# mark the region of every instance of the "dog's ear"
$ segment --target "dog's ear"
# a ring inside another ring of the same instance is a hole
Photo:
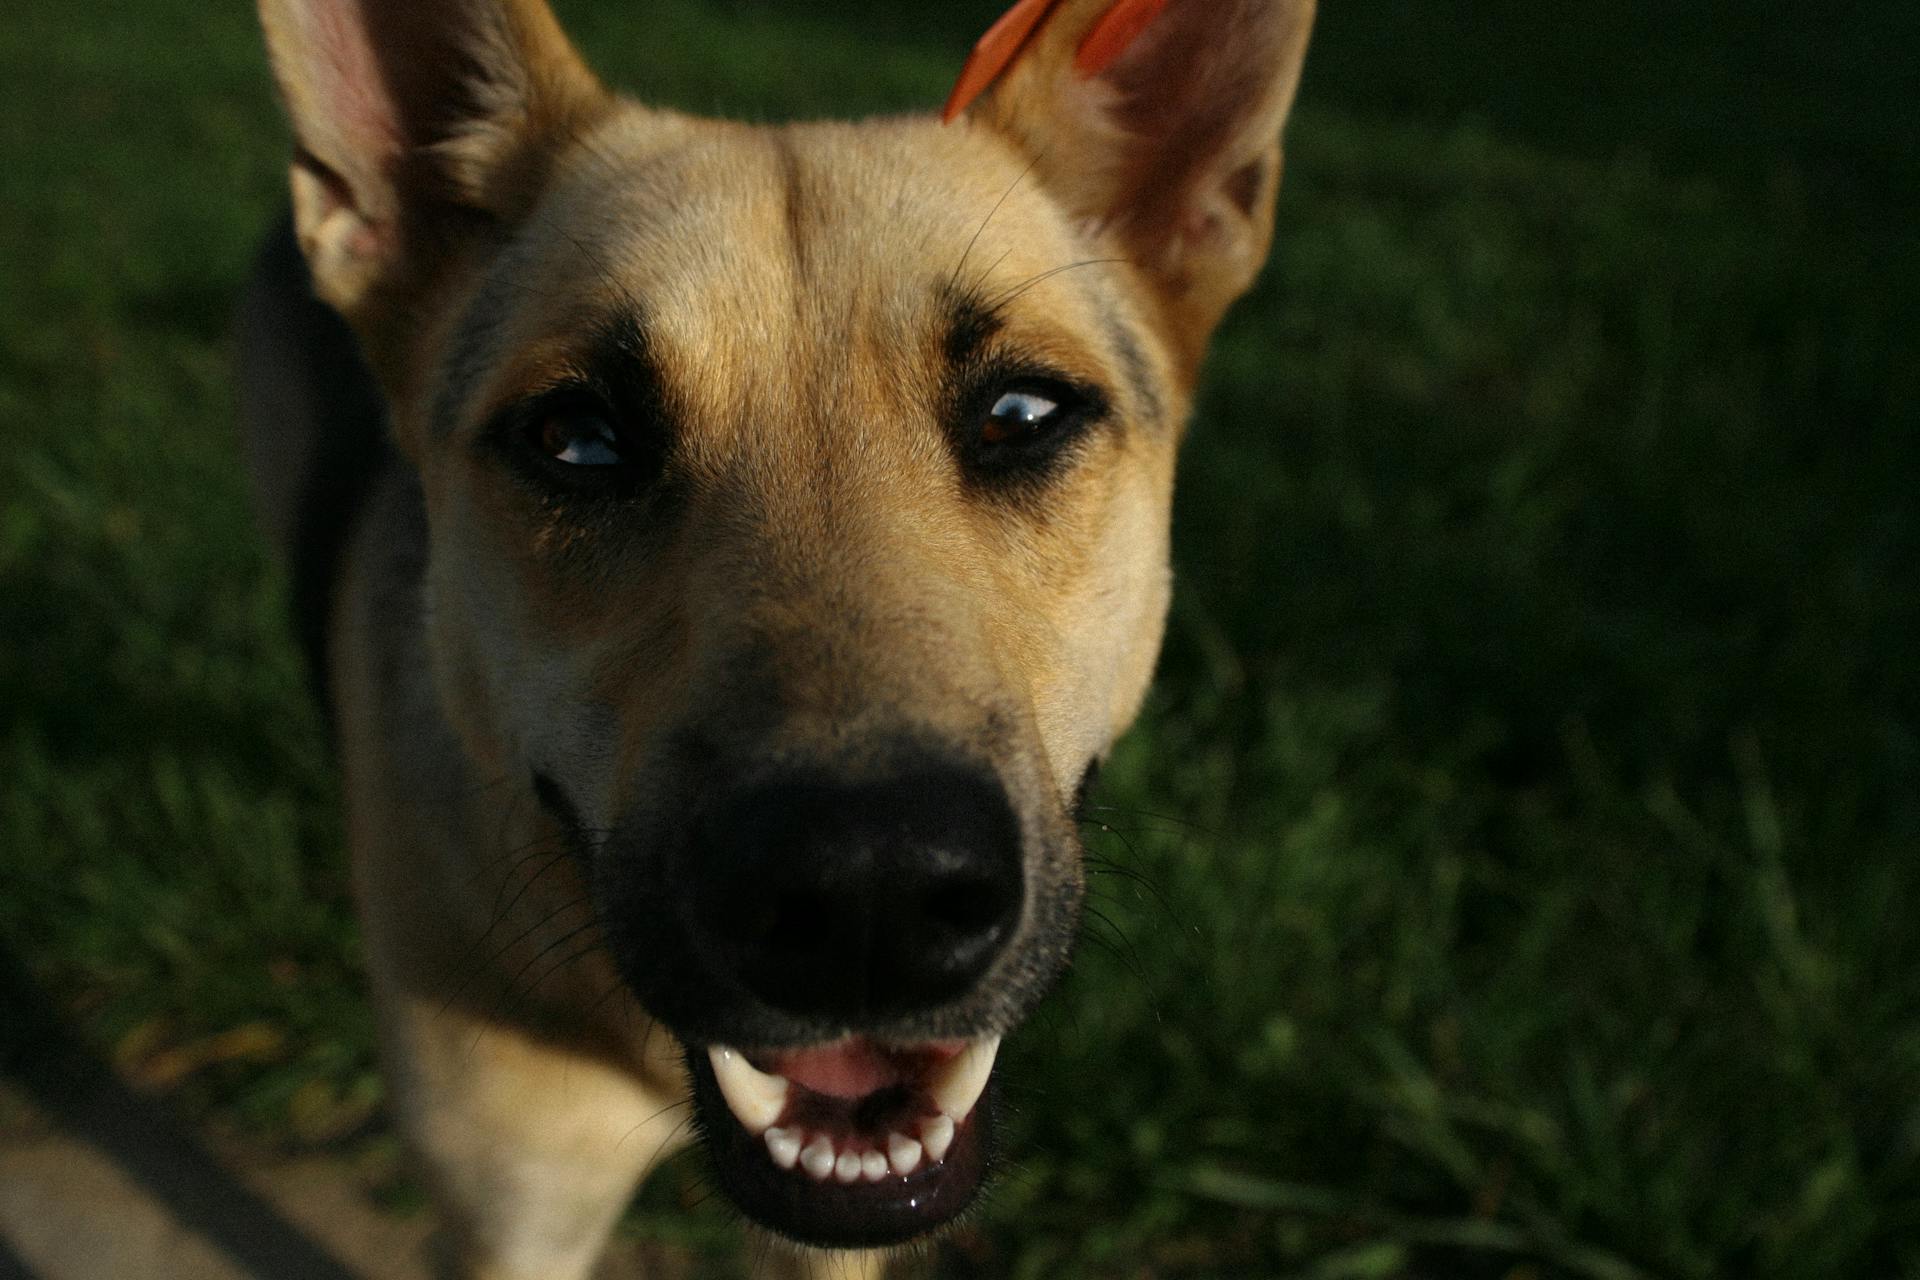
[[[1136,0],[1064,0],[1053,7],[1005,76],[971,111],[973,118],[1002,132],[1030,157],[1043,183],[1073,214],[1114,229],[1159,296],[1164,331],[1191,377],[1213,329],[1229,304],[1251,285],[1269,250],[1280,167],[1280,133],[1297,88],[1315,8],[1314,0],[1171,0],[1162,7]]]
[[[428,283],[440,260],[474,225],[515,219],[539,190],[547,143],[590,120],[609,98],[569,44],[543,0],[258,0],[270,57],[297,139],[292,184],[296,228],[319,293],[366,334],[406,303],[407,292]]]

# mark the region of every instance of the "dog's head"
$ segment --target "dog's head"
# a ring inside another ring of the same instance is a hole
[[[1006,73],[963,117],[749,128],[650,109],[606,93],[580,62],[540,0],[262,0],[271,53],[296,130],[295,221],[319,292],[352,322],[389,396],[399,445],[420,473],[430,515],[429,611],[436,682],[468,750],[489,774],[522,778],[577,843],[608,943],[635,996],[688,1046],[697,1102],[723,1184],[750,1215],[816,1244],[887,1244],[928,1230],[971,1200],[985,1164],[993,1051],[1064,967],[1081,897],[1075,794],[1143,700],[1169,599],[1168,527],[1175,456],[1207,336],[1265,259],[1280,168],[1279,132],[1298,78],[1313,0],[1177,0],[1092,73],[1088,33],[1114,45],[1109,0],[1024,6],[1040,19]]]

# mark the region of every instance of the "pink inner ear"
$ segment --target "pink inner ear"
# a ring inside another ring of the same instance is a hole
[[[340,137],[356,154],[375,156],[384,167],[405,148],[397,108],[373,47],[364,0],[315,0],[303,7],[313,49],[317,52],[314,68],[322,109]]]

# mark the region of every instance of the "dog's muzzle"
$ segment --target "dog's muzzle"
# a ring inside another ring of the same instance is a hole
[[[949,1220],[975,1199],[990,1158],[993,1107],[991,1080],[1003,1031],[1017,1023],[1064,962],[1073,898],[1036,869],[1040,840],[1030,834],[1005,786],[989,769],[922,753],[901,753],[883,767],[844,774],[817,767],[761,768],[724,788],[698,787],[706,797],[677,839],[661,839],[651,882],[614,895],[632,905],[612,917],[640,925],[614,942],[639,996],[685,1043],[699,1122],[721,1186],[750,1217],[792,1239],[828,1247],[883,1247],[920,1236]]]
[[[702,823],[688,853],[693,941],[726,980],[765,1007],[824,1029],[857,1029],[865,1033],[756,1052],[710,1044],[695,1074],[710,1078],[727,1114],[707,1127],[726,1131],[715,1147],[725,1185],[755,1216],[800,1239],[826,1244],[886,1244],[917,1235],[951,1216],[972,1199],[985,1163],[985,1123],[975,1118],[998,1052],[999,1037],[897,1040],[872,1034],[951,1004],[980,985],[1015,935],[1025,897],[1019,823],[1003,790],[989,774],[958,767],[931,767],[858,783],[794,773],[764,779],[717,802]]]

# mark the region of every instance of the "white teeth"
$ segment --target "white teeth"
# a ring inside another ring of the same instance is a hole
[[[956,1121],[964,1120],[972,1111],[982,1094],[994,1064],[1001,1041],[998,1036],[973,1042],[943,1067],[930,1086],[931,1096],[942,1113]]]
[[[922,1143],[897,1132],[889,1135],[887,1153],[872,1149],[863,1153],[836,1152],[831,1137],[820,1133],[803,1146],[804,1132],[798,1128],[769,1128],[763,1137],[773,1162],[783,1170],[802,1168],[818,1182],[831,1178],[848,1185],[860,1180],[878,1184],[890,1175],[905,1177],[921,1166],[926,1150]],[[943,1154],[954,1136],[951,1121],[942,1116],[924,1126],[931,1131],[928,1142]]]
[[[709,1050],[715,1077],[730,1110],[748,1131],[763,1138],[771,1160],[783,1170],[802,1169],[816,1181],[835,1180],[848,1186],[863,1180],[878,1183],[890,1175],[906,1177],[925,1165],[940,1165],[953,1146],[958,1128],[979,1104],[996,1060],[1001,1039],[994,1037],[971,1043],[943,1065],[926,1086],[939,1113],[920,1122],[918,1140],[899,1132],[889,1133],[885,1151],[837,1151],[832,1137],[817,1132],[809,1141],[803,1129],[775,1127],[789,1105],[791,1086],[786,1078],[758,1071],[739,1052],[718,1046]]]
[[[918,1167],[923,1157],[923,1148],[921,1143],[898,1133],[892,1133],[889,1138],[889,1162],[893,1173],[900,1176],[910,1175]]]
[[[708,1051],[716,1079],[730,1109],[749,1133],[760,1135],[776,1123],[786,1108],[790,1084],[782,1077],[763,1073],[752,1067],[741,1054],[727,1048],[715,1046]]]
[[[941,1116],[922,1122],[923,1143],[896,1132],[889,1135],[887,1151],[836,1152],[831,1138],[821,1133],[803,1146],[801,1129],[769,1129],[763,1137],[773,1161],[782,1169],[802,1168],[818,1182],[831,1178],[848,1185],[862,1180],[878,1183],[890,1175],[906,1177],[921,1167],[923,1160],[936,1165],[944,1158],[954,1138],[955,1128],[950,1118]]]
[[[795,1167],[800,1157],[802,1143],[800,1131],[792,1129],[769,1128],[764,1136],[771,1157],[781,1169],[790,1170]]]
[[[808,1144],[799,1156],[799,1161],[809,1175],[817,1181],[823,1181],[835,1171],[836,1163],[832,1142],[822,1134]]]
[[[930,1162],[936,1164],[942,1161],[950,1148],[955,1134],[955,1122],[949,1115],[940,1115],[924,1122],[920,1133],[926,1155]]]

